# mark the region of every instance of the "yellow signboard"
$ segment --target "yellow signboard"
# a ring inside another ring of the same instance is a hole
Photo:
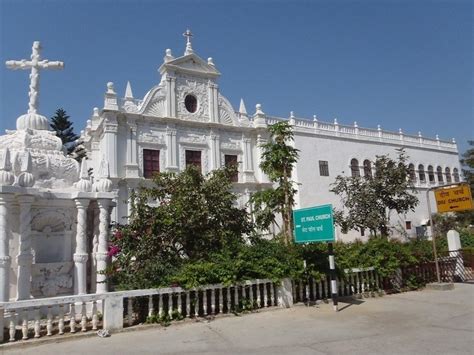
[[[437,189],[434,191],[438,212],[439,213],[448,212],[469,210],[474,208],[470,187],[466,184],[462,184],[457,186]]]

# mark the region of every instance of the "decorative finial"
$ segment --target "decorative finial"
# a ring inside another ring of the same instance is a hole
[[[381,131],[381,126],[379,123],[377,126],[377,130],[380,131]]]
[[[167,62],[168,62],[175,59],[173,55],[172,54],[172,50],[170,49],[166,49],[165,54],[164,61]]]
[[[420,137],[422,137],[421,131],[418,131],[418,137],[422,138]]]
[[[403,133],[402,128],[399,128],[399,134],[402,135]]]
[[[293,111],[290,111],[290,119],[294,119],[295,118],[294,113]]]
[[[456,141],[454,137],[452,139],[452,143],[455,144],[456,144]]]
[[[112,189],[112,181],[108,178],[110,177],[109,164],[105,156],[103,156],[100,165],[98,173],[99,180],[97,182],[95,188],[98,192],[110,192]]]
[[[435,137],[437,141],[438,140],[439,142],[439,135],[437,133]]]
[[[358,126],[357,121],[354,121],[354,127],[357,128]]]
[[[215,66],[214,61],[213,63],[213,59],[214,58],[210,57],[208,59],[208,65]]]
[[[317,115],[313,115],[313,121],[316,122],[318,121]]]
[[[192,54],[193,52],[192,46],[191,43],[191,37],[193,37],[193,35],[189,29],[187,29],[183,34],[183,35],[186,39],[186,49],[184,54],[187,55]]]
[[[35,179],[32,173],[31,174],[32,168],[32,163],[31,156],[29,152],[30,151],[26,151],[22,160],[21,165],[21,172],[19,176],[18,177],[18,185],[24,187],[31,187],[34,185]]]
[[[90,129],[92,126],[92,120],[88,119],[86,122],[86,128]]]
[[[107,94],[116,94],[114,90],[114,83],[112,82],[108,82],[107,85]]]
[[[11,185],[14,183],[15,179],[14,175],[11,172],[11,170],[10,153],[8,148],[5,148],[2,152],[0,156],[0,185]]]
[[[262,105],[260,104],[256,104],[256,111],[255,115],[264,115],[264,112],[262,110]]]
[[[337,125],[338,125],[338,123],[337,118],[334,118],[334,124]]]
[[[76,188],[80,191],[85,192],[89,192],[92,190],[92,186],[88,172],[86,160],[84,157],[81,162],[80,171],[80,179],[76,184]]]

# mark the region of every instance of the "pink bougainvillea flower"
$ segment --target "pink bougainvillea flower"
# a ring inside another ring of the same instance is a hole
[[[120,247],[113,245],[109,247],[108,255],[109,257],[113,257],[117,255],[121,250]]]

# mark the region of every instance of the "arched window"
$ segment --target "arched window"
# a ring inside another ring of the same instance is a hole
[[[460,178],[459,173],[457,168],[454,168],[453,171],[454,182],[460,182]]]
[[[357,159],[352,159],[350,163],[351,171],[351,176],[354,177],[359,177],[360,175],[359,164]]]
[[[424,167],[421,163],[418,167],[419,180],[421,184],[422,183],[426,182],[425,172]]]
[[[414,164],[409,164],[408,168],[409,172],[409,177],[410,181],[414,183],[416,180],[416,176]]]
[[[438,181],[439,183],[443,183],[443,174],[442,169],[439,165],[437,168],[437,175]]]
[[[445,170],[446,180],[447,183],[451,183],[452,182],[450,168],[447,167]]]
[[[370,160],[365,159],[363,163],[364,173],[364,177],[368,178],[371,177],[372,177],[372,168]]]
[[[434,183],[435,182],[435,178],[433,166],[429,165],[428,168],[428,178],[430,183]]]

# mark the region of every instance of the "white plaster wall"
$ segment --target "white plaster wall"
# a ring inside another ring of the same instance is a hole
[[[335,137],[320,136],[307,134],[295,133],[295,145],[300,151],[300,156],[296,169],[297,181],[301,184],[298,188],[298,208],[302,208],[326,204],[333,204],[336,208],[340,208],[340,200],[338,196],[329,191],[338,174],[350,176],[350,160],[355,157],[359,161],[361,175],[363,175],[362,163],[366,159],[373,161],[377,155],[388,154],[392,157],[396,157],[399,146],[374,142],[352,140]],[[439,166],[450,167],[451,171],[456,167],[460,172],[460,167],[458,154],[439,150],[431,150],[419,148],[406,148],[405,151],[408,156],[408,160],[418,166],[421,162],[425,167],[426,172],[428,165]],[[414,236],[416,226],[429,217],[427,209],[425,188],[419,188],[417,196],[420,202],[414,213],[410,212],[405,216],[399,216],[392,214],[392,222],[396,224],[400,222],[403,228],[407,219],[413,223],[411,232]],[[320,176],[319,169],[319,160],[329,161],[329,176]],[[361,238],[359,232],[354,231],[344,235],[339,231],[340,238],[347,241],[357,238]],[[436,211],[432,196],[432,211]]]

